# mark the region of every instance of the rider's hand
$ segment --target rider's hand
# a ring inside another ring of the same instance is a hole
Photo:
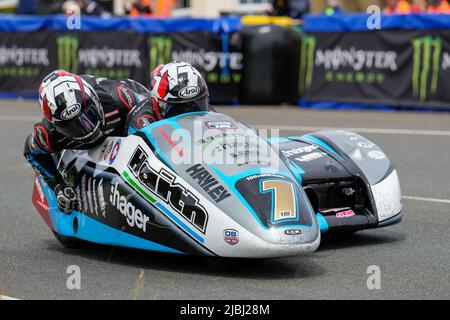
[[[76,193],[74,189],[73,188],[63,184],[59,184],[55,187],[54,191],[57,199],[57,203],[59,208],[63,213],[70,214],[73,210],[77,210],[78,208],[78,203]]]

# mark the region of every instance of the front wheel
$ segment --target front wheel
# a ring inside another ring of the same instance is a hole
[[[55,237],[61,244],[67,248],[72,249],[80,247],[83,241],[77,238],[66,236],[61,235],[55,231],[53,229],[52,231]]]

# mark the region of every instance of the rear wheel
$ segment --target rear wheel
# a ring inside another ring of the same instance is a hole
[[[67,248],[73,249],[76,248],[80,247],[80,246],[83,242],[83,241],[77,238],[66,236],[61,235],[55,231],[53,229],[52,231],[55,237],[61,244]]]

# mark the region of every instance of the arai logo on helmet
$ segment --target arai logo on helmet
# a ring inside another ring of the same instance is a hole
[[[61,114],[61,118],[64,120],[69,120],[73,118],[79,114],[81,110],[81,106],[78,102],[77,104],[72,105],[63,110]]]
[[[185,87],[179,91],[179,94],[178,94],[180,98],[192,98],[198,95],[200,91],[200,88],[196,86],[187,86],[189,87]]]

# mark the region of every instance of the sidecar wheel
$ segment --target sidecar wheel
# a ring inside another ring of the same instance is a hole
[[[53,233],[56,239],[65,247],[71,249],[79,248],[83,241],[77,238],[65,236],[61,235],[55,231],[52,230]]]

